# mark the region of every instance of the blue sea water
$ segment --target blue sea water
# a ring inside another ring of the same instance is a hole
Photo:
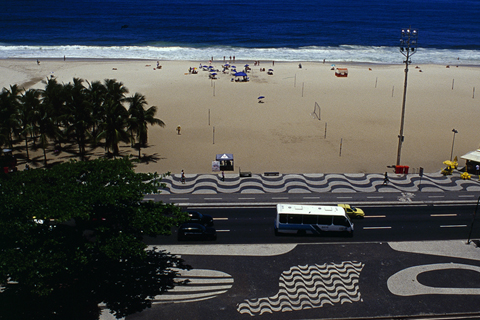
[[[401,30],[410,26],[418,31],[418,52],[412,57],[413,63],[466,64],[480,65],[480,0],[307,0],[299,1],[275,0],[101,0],[18,0],[14,1],[0,0],[0,58],[102,58],[180,60],[205,60],[234,56],[239,60],[320,61],[324,59],[331,61],[386,63],[403,63],[398,47]]]

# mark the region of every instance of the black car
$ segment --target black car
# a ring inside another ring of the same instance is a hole
[[[214,225],[212,216],[200,213],[201,212],[193,211],[187,211],[188,214],[190,219],[189,222],[193,223],[197,223],[210,227]]]
[[[178,241],[187,240],[217,240],[216,230],[211,227],[206,227],[198,223],[185,223],[180,226],[178,230]]]

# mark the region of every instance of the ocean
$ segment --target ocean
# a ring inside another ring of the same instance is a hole
[[[219,60],[235,56],[237,60],[314,61],[375,63],[400,64],[404,61],[398,47],[402,29],[410,28],[418,30],[418,50],[412,57],[412,63],[422,63],[480,65],[480,0],[316,0],[290,1],[282,0],[127,0],[18,0],[12,1],[0,0],[0,58],[95,58],[177,60]]]

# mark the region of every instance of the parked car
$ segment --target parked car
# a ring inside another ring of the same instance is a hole
[[[344,208],[349,217],[353,219],[354,218],[364,218],[365,215],[363,210],[362,209],[351,206],[348,204],[339,204],[337,205],[343,208]]]
[[[203,225],[209,227],[213,226],[213,220],[212,216],[200,213],[201,212],[196,211],[192,211],[188,210],[187,212],[190,218],[189,222],[202,224]]]
[[[197,223],[184,223],[179,227],[178,232],[178,241],[187,240],[217,240],[216,230],[211,227],[205,227],[204,225]]]

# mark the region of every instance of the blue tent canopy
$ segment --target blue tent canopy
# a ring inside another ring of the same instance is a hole
[[[235,73],[235,76],[246,76],[248,75],[244,72],[239,72]]]

